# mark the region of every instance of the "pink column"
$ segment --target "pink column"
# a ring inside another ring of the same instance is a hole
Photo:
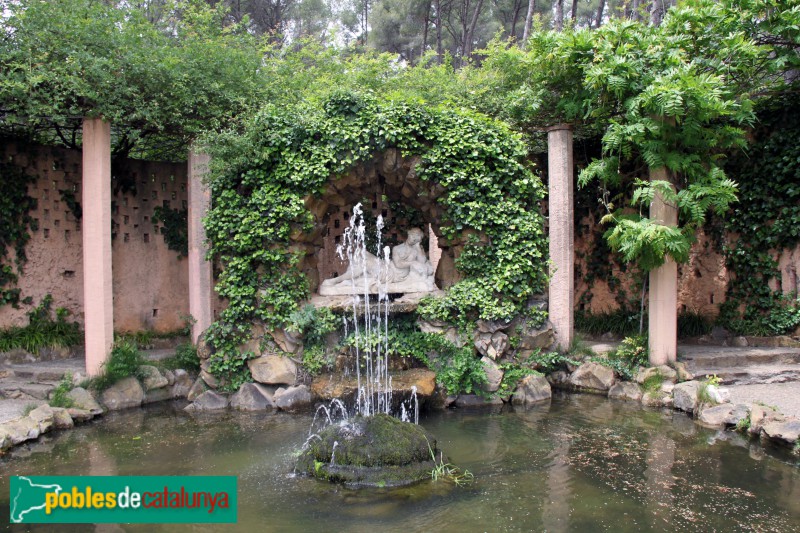
[[[574,281],[573,210],[573,134],[570,125],[562,124],[548,129],[548,173],[549,249],[551,268],[549,291],[549,317],[554,327],[557,346],[562,350],[570,350],[574,335]]]
[[[666,262],[660,267],[651,271],[649,275],[649,318],[648,322],[649,342],[649,361],[651,365],[656,366],[676,361],[677,355],[677,265],[672,259],[667,258]],[[670,226],[677,226],[678,218],[676,207],[664,201],[661,195],[657,193],[650,207],[650,218],[657,223]],[[666,168],[659,168],[650,170],[650,180],[670,181]]]
[[[109,355],[113,344],[113,301],[112,278],[111,223],[111,169],[110,124],[102,119],[85,118],[83,122],[82,235],[84,281],[84,313],[86,356],[86,372],[88,376],[97,376]]]
[[[211,263],[205,259],[208,249],[206,242],[206,236],[202,221],[210,206],[210,190],[203,184],[203,180],[208,171],[209,156],[204,154],[189,153],[188,199],[188,216],[189,310],[195,322],[192,328],[192,341],[196,343],[199,337],[212,323],[212,307],[211,303],[212,287],[212,272]]]

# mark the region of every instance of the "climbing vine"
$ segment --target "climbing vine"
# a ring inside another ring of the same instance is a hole
[[[783,334],[800,324],[800,309],[796,300],[796,286],[791,289],[795,294],[787,298],[783,291],[770,288],[769,281],[781,278],[775,250],[791,249],[800,244],[800,161],[797,154],[796,141],[800,133],[800,119],[794,111],[800,101],[800,96],[795,94],[772,102],[759,110],[760,126],[755,132],[756,139],[747,156],[740,156],[731,161],[729,168],[739,185],[739,202],[725,221],[725,230],[734,236],[723,248],[728,267],[736,277],[728,286],[727,301],[721,306],[719,322],[737,333],[760,335]]]
[[[162,225],[160,232],[165,237],[165,241],[169,249],[178,252],[178,257],[188,257],[188,209],[178,209],[159,206],[155,206],[152,218],[153,223],[161,223]]]
[[[213,203],[205,223],[212,250],[224,266],[216,290],[230,302],[206,337],[217,348],[216,358],[237,357],[237,346],[249,337],[249,324],[256,320],[270,327],[281,327],[309,294],[309,284],[298,267],[301,256],[292,247],[293,236],[312,230],[312,218],[303,199],[321,193],[326,183],[382,151],[396,147],[405,156],[421,156],[416,171],[418,179],[440,185],[445,192],[438,202],[445,209],[441,227],[444,240],[456,243],[467,241],[456,265],[463,276],[434,307],[439,317],[464,320],[508,318],[523,308],[529,297],[544,290],[546,281],[546,238],[538,203],[543,197],[543,185],[522,162],[527,153],[521,138],[501,123],[471,111],[430,107],[398,101],[382,102],[370,94],[334,93],[320,107],[306,104],[291,108],[267,106],[239,131],[230,131],[207,141],[213,159],[209,184]],[[464,239],[467,230],[484,238]],[[421,315],[433,308],[421,306]]]
[[[28,213],[36,207],[36,200],[28,195],[27,190],[28,184],[34,181],[35,177],[27,174],[20,168],[10,163],[0,162],[0,306],[10,304],[16,307],[20,301],[20,290],[16,285],[20,272],[27,259],[25,247],[30,239],[29,229],[34,229],[34,220]],[[10,249],[15,253],[12,260]]]

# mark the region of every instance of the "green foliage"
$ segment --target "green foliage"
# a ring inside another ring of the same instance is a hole
[[[737,423],[735,427],[736,431],[743,433],[747,433],[751,426],[751,416],[748,412],[748,415],[744,418],[740,419]]]
[[[718,322],[736,334],[764,336],[789,333],[800,324],[800,307],[795,295],[785,296],[781,290],[773,290],[771,283],[782,278],[777,259],[777,251],[796,247],[800,242],[800,161],[797,157],[796,139],[800,132],[800,119],[793,111],[800,101],[796,94],[772,102],[759,108],[760,127],[755,132],[756,140],[752,148],[752,155],[734,158],[729,167],[740,183],[741,204],[724,221],[724,230],[739,237],[731,240],[723,248],[728,269],[735,277],[728,285],[726,301],[721,307]]]
[[[196,347],[190,343],[182,343],[175,347],[175,355],[157,362],[157,366],[162,368],[171,370],[180,369],[192,371],[198,371],[200,368],[200,361],[197,352]]]
[[[385,339],[375,334],[371,336],[361,335],[359,349],[361,354],[380,350],[392,357],[415,359],[436,372],[438,383],[451,395],[463,393],[468,394],[482,394],[482,385],[487,382],[486,373],[480,359],[475,357],[473,349],[469,346],[459,348],[442,335],[435,333],[427,333],[416,330],[414,326],[413,317],[398,317],[392,323]],[[341,344],[346,347],[356,347],[355,335],[348,335]]]
[[[685,338],[698,337],[704,335],[710,334],[713,324],[709,318],[696,311],[690,310],[686,310],[678,314],[677,323],[677,333],[679,338]]]
[[[661,388],[664,378],[659,371],[647,377],[642,383],[641,386],[643,392],[653,394],[657,393]]]
[[[513,361],[502,362],[498,365],[503,372],[503,377],[497,391],[492,395],[499,398],[507,398],[515,391],[520,380],[529,375],[538,374],[537,370],[531,369],[532,363],[529,358],[526,362],[520,363]]]
[[[594,313],[587,311],[575,311],[575,330],[594,336],[602,335],[609,332],[615,335],[624,336],[638,334],[640,317],[638,311],[633,311],[622,309],[601,313]],[[645,316],[645,325],[647,319]]]
[[[55,2],[23,1],[5,4],[4,19],[5,37],[0,44],[0,106],[5,111],[0,126],[32,134],[45,141],[75,143],[71,130],[79,131],[80,123],[73,117],[102,116],[114,125],[115,152],[148,155],[157,159],[183,157],[189,140],[201,130],[216,128],[258,101],[266,79],[257,75],[262,63],[259,42],[241,25],[232,25],[223,11],[198,2],[180,2],[174,15],[154,23],[133,3],[112,3],[89,0],[66,0]]]
[[[132,376],[138,378],[140,377],[139,367],[147,363],[135,343],[125,340],[118,340],[112,349],[109,358],[103,365],[100,375],[92,379],[91,387],[101,391],[106,389],[123,379]]]
[[[462,471],[457,467],[449,463],[445,463],[443,459],[443,452],[440,452],[440,457],[437,459],[433,450],[428,441],[428,446],[432,461],[435,465],[431,472],[431,479],[435,482],[441,480],[446,480],[451,482],[458,486],[462,486],[470,483],[474,481],[474,475],[467,470]]]
[[[289,331],[302,335],[304,348],[303,355],[303,367],[312,375],[316,375],[324,368],[330,366],[332,362],[325,352],[325,337],[336,330],[341,323],[341,319],[328,308],[317,308],[310,304],[290,314],[289,323],[285,328]]]
[[[535,350],[527,360],[526,363],[540,372],[546,374],[565,369],[567,364],[577,365],[580,363],[573,358],[571,354],[562,354],[558,352],[541,352],[541,350]]]
[[[625,337],[617,349],[607,354],[607,357],[601,357],[593,358],[593,361],[613,369],[618,375],[629,381],[633,380],[640,366],[649,366],[648,355],[648,341],[646,335]]]
[[[34,182],[36,178],[25,173],[22,169],[8,162],[0,161],[0,307],[7,304],[17,307],[20,301],[20,290],[16,286],[17,279],[27,259],[25,247],[30,239],[29,229],[33,226],[33,219],[28,213],[36,207],[36,200],[27,194],[28,184]],[[9,253],[13,250],[13,262]]]
[[[27,313],[29,324],[24,327],[13,327],[0,330],[0,351],[8,351],[19,348],[37,355],[42,348],[51,347],[68,347],[81,344],[83,340],[83,334],[78,323],[66,321],[69,313],[65,308],[57,308],[54,321],[51,314],[52,296],[48,294],[42,300],[39,305]]]
[[[188,209],[182,209],[168,208],[161,206],[156,206],[154,209],[152,219],[153,224],[162,224],[160,230],[161,234],[165,236],[165,241],[169,249],[178,252],[178,257],[188,257]]]
[[[320,192],[326,184],[378,153],[396,147],[406,156],[420,155],[417,177],[445,191],[437,202],[443,209],[443,240],[450,242],[467,242],[457,264],[464,276],[436,306],[437,315],[459,324],[478,319],[510,318],[534,294],[543,292],[546,280],[546,239],[537,202],[544,196],[542,184],[524,165],[525,148],[520,139],[503,125],[473,112],[380,100],[368,94],[338,92],[318,106],[307,104],[286,108],[267,106],[244,126],[243,131],[229,132],[207,141],[212,157],[212,172],[209,183],[214,201],[205,224],[214,254],[219,257],[224,268],[216,290],[230,302],[212,330],[213,343],[219,353],[234,355],[235,339],[246,339],[245,324],[257,319],[270,328],[290,323],[298,303],[308,297],[308,282],[298,267],[300,258],[291,246],[292,236],[312,230],[312,219],[303,200]],[[484,240],[466,238],[468,231],[487,235]],[[408,201],[414,208],[416,198]]]
[[[66,395],[73,389],[73,377],[71,373],[68,373],[64,375],[50,395],[49,405],[53,407],[59,407],[66,408],[73,407],[74,401]]]

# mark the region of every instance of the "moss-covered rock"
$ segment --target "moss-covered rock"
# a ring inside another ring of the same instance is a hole
[[[409,484],[429,478],[434,466],[433,457],[439,455],[436,440],[417,425],[401,421],[383,413],[369,417],[358,416],[343,423],[326,427],[308,446],[298,459],[297,471],[322,479],[354,485],[371,486],[397,486]]]

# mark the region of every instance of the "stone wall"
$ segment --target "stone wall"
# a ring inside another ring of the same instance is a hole
[[[160,226],[152,221],[154,207],[161,206],[183,209],[187,205],[187,164],[160,163],[126,159],[112,164],[112,246],[115,331],[151,330],[163,333],[181,328],[188,313],[188,269],[186,259],[179,259],[177,252],[168,249]],[[26,249],[28,260],[18,283],[23,297],[31,297],[36,305],[48,293],[53,296],[53,307],[64,307],[70,311],[73,319],[83,323],[83,282],[81,221],[75,216],[66,201],[70,194],[81,204],[82,155],[81,151],[4,141],[0,146],[0,156],[38,178],[29,188],[29,195],[37,200],[37,207],[31,213],[36,225]],[[16,310],[7,305],[0,308],[0,327],[27,324],[28,305]],[[222,304],[215,298],[216,312]]]

